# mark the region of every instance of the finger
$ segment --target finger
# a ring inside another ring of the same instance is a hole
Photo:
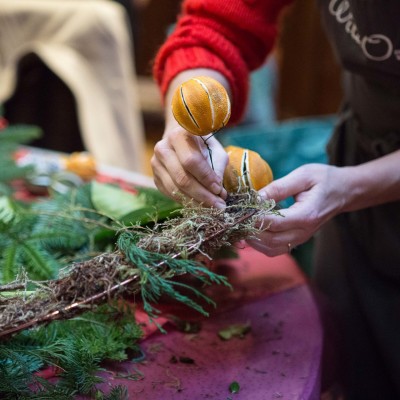
[[[308,239],[308,238],[303,231],[298,229],[296,230],[291,230],[279,233],[265,231],[259,234],[258,234],[256,238],[247,240],[248,244],[260,251],[270,256],[274,256],[290,252],[295,246],[304,242]]]
[[[159,167],[157,174],[154,175],[154,181],[158,189],[163,193],[172,199],[176,201],[181,203],[185,201],[193,201],[194,204],[199,205],[199,203],[192,198],[186,196],[183,192],[178,189],[169,175],[165,169],[163,173],[160,173],[161,169]]]
[[[221,195],[226,196],[226,192],[222,185],[223,175],[228,159],[228,156],[219,143],[211,137],[210,141],[204,142],[202,138],[194,137],[188,134],[182,138],[178,145],[172,143],[178,159],[185,170],[190,171],[191,175],[202,185],[216,195]],[[210,154],[212,158],[212,163],[211,165]]]
[[[273,215],[268,215],[260,219],[257,226],[260,229],[275,233],[288,231],[293,230],[302,230],[302,227],[306,228],[306,227],[309,222],[313,217],[311,212],[307,210],[300,209],[300,207],[296,207],[297,203],[286,209],[279,210],[279,214]]]
[[[270,184],[263,188],[259,192],[260,196],[265,199],[273,199],[277,203],[295,195],[299,193],[309,189],[311,185],[310,179],[306,174],[306,169],[300,167],[296,169],[287,175],[270,183]]]
[[[291,248],[287,244],[272,248],[266,245],[261,241],[256,239],[250,239],[252,240],[247,240],[247,242],[250,246],[264,254],[270,257],[273,257],[288,253]]]
[[[156,186],[162,193],[171,198],[175,200],[174,194],[177,190],[172,180],[163,166],[158,159],[153,156],[151,160],[151,164],[153,172],[153,179]]]
[[[182,166],[178,160],[174,151],[168,149],[169,155],[165,166],[155,155],[152,159],[152,166],[154,174],[154,178],[156,186],[170,197],[172,197],[176,200],[179,200],[175,194],[180,193],[188,198],[192,199],[196,202],[205,206],[220,208],[225,208],[225,203],[222,198],[212,193],[200,184],[195,178],[182,168]]]
[[[154,149],[155,157],[163,164],[170,175],[174,177],[182,168],[194,179],[203,184],[203,186],[216,195],[224,194],[224,190],[219,179],[208,163],[207,158],[202,152],[203,150],[199,141],[201,139],[187,133],[183,129],[178,129],[173,131],[169,134],[167,139],[164,139],[157,143]],[[210,175],[210,179],[204,183],[199,181],[194,174],[198,169],[208,171]],[[180,163],[179,171],[173,169]]]

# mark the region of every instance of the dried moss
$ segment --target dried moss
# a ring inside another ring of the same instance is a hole
[[[221,248],[252,236],[259,231],[257,220],[269,213],[276,213],[274,202],[262,202],[255,191],[243,194],[231,195],[227,202],[226,210],[201,207],[190,202],[186,203],[179,217],[168,220],[161,224],[155,224],[153,228],[131,227],[124,229],[121,234],[129,232],[136,242],[128,245],[143,250],[139,264],[139,257],[135,260],[136,253],[119,249],[113,253],[106,253],[89,260],[71,265],[58,279],[44,282],[35,282],[37,289],[30,296],[23,291],[17,296],[9,298],[0,297],[0,336],[6,336],[20,330],[57,319],[68,319],[99,304],[107,302],[109,299],[139,293],[144,284],[143,273],[143,266],[153,273],[153,278],[158,274],[161,279],[170,279],[176,275],[191,271],[198,273],[198,269],[171,268],[169,260],[194,260],[199,253],[210,258]],[[160,287],[147,287],[146,291],[154,290],[156,300],[160,295]],[[22,284],[26,287],[27,282],[13,282],[17,286]]]

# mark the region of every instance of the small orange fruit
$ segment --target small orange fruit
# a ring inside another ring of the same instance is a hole
[[[70,155],[63,158],[64,163],[64,167],[66,170],[74,173],[83,179],[89,180],[95,177],[97,173],[96,166],[96,162],[93,156],[85,152],[75,152]]]
[[[239,147],[233,146],[228,146],[225,149],[229,157],[229,161],[224,173],[223,182],[225,189],[229,192],[240,192],[252,189],[257,191],[268,184],[273,181],[273,174],[269,165],[257,152]]]
[[[229,97],[223,85],[214,79],[209,77],[201,76],[190,79],[182,84],[176,90],[173,95],[171,103],[173,115],[179,124],[186,130],[195,135],[202,136],[214,133],[225,126],[230,118],[231,108]]]

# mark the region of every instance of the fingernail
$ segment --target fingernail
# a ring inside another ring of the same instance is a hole
[[[216,183],[214,183],[212,184],[210,189],[212,193],[216,195],[220,195],[220,194],[223,189],[224,188],[220,185]]]
[[[225,200],[227,197],[227,192],[225,188],[222,188],[222,190],[220,194],[220,197]]]
[[[216,201],[218,202],[214,203],[214,207],[218,209],[225,209],[226,207],[226,203],[222,201]]]

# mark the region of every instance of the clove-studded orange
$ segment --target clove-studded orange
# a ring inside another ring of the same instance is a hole
[[[258,190],[270,183],[273,179],[273,173],[269,165],[257,152],[239,147],[235,146],[227,146],[225,149],[229,157],[229,161],[224,173],[223,184],[226,190],[231,193],[238,192],[242,192],[251,189]]]
[[[179,124],[186,130],[195,135],[202,136],[217,132],[227,124],[230,117],[231,111],[230,99],[223,85],[213,78],[203,76],[192,78],[180,85],[176,90],[173,95],[171,103],[173,115]]]

